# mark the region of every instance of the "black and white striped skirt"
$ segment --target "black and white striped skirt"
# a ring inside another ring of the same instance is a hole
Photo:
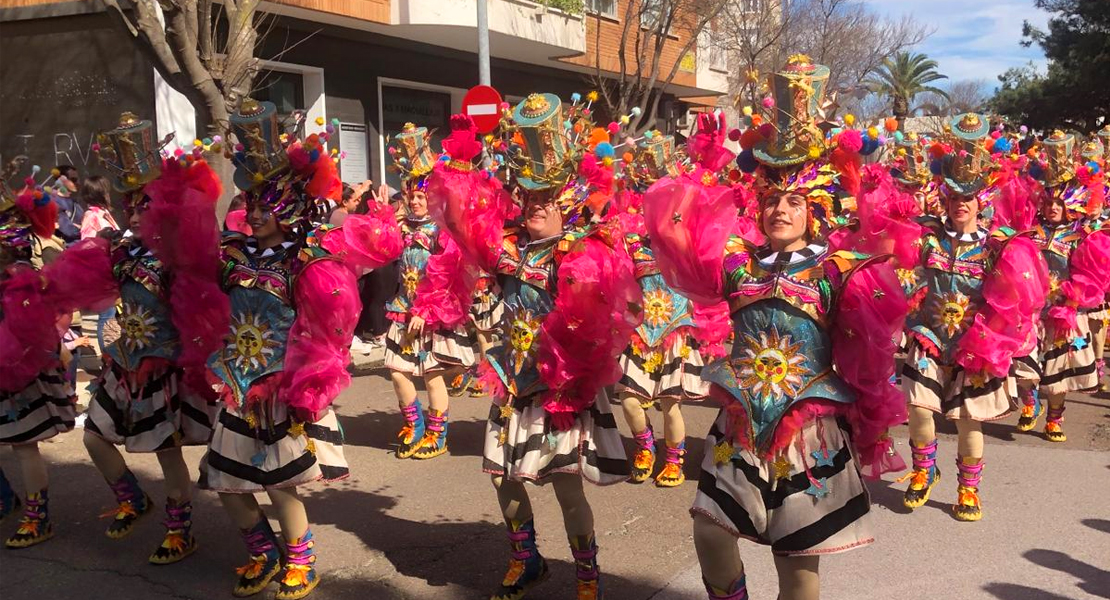
[[[184,391],[180,383],[181,369],[170,367],[138,389],[132,389],[126,373],[115,363],[109,364],[93,387],[95,391],[86,415],[85,429],[114,444],[121,444],[131,453],[155,452],[181,446],[207,444],[211,436],[214,420],[219,407],[215,401],[210,402],[198,395]]]
[[[619,395],[631,394],[641,399],[642,403],[650,404],[653,399],[672,398],[687,401],[696,401],[708,397],[710,384],[700,377],[704,363],[695,343],[684,336],[677,336],[671,345],[665,348],[653,347],[642,351],[631,345],[625,351],[619,359],[623,375],[614,388]]]
[[[503,416],[501,407],[496,404],[492,406],[486,429],[483,464],[483,471],[515,480],[527,480],[540,484],[546,483],[554,473],[579,473],[585,480],[598,485],[609,485],[625,481],[631,476],[627,458],[611,405],[605,392],[601,390],[592,406],[578,414],[572,427],[564,432],[552,428],[547,412],[543,409],[541,394],[514,399],[507,415]]]
[[[1017,361],[1012,362],[1008,376],[1003,378],[988,377],[979,382],[968,375],[961,367],[941,365],[924,351],[918,342],[911,339],[906,360],[903,365],[901,386],[910,405],[922,407],[941,414],[952,420],[966,418],[977,421],[992,421],[1004,418],[1017,409]]]
[[[317,481],[333,481],[348,478],[349,470],[343,451],[343,434],[334,412],[330,409],[316,423],[303,423],[294,419],[283,403],[268,402],[265,407],[257,406],[246,412],[225,405],[220,410],[208,449],[201,463],[199,487],[219,492],[236,493],[255,493],[271,489],[297,486]]]
[[[389,370],[404,372],[419,377],[434,371],[455,368],[469,368],[476,363],[476,341],[461,327],[451,330],[427,330],[419,337],[409,337],[406,332],[407,324],[393,321],[387,333],[384,363]]]
[[[60,366],[43,371],[23,390],[13,393],[0,393],[0,445],[11,445],[31,443],[48,439],[58,434],[68,432],[74,428],[76,416],[76,398],[73,384],[66,379],[65,369]]]
[[[834,417],[820,417],[807,424],[799,434],[802,440],[797,440],[773,459],[765,459],[748,450],[733,446],[725,434],[729,416],[723,408],[706,437],[705,456],[691,513],[703,515],[733,535],[771,546],[773,553],[784,556],[833,554],[861,547],[874,541],[869,495],[862,479],[857,461],[852,452],[848,434]],[[821,453],[820,464],[813,452]]]
[[[1097,372],[1096,357],[1088,319],[1081,313],[1076,320],[1077,331],[1072,332],[1067,339],[1056,340],[1056,335],[1051,322],[1045,322],[1041,344],[1041,364],[1043,376],[1040,382],[1040,390],[1042,394],[1054,395],[1093,389],[1099,385]]]
[[[490,290],[486,289],[476,294],[469,312],[469,320],[479,332],[487,333],[499,330],[504,311],[503,303],[499,296],[494,294]]]

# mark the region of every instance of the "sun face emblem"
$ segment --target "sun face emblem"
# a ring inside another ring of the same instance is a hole
[[[1051,304],[1055,302],[1056,297],[1058,296],[1060,285],[1060,280],[1058,274],[1050,271],[1049,274],[1049,286],[1047,302]]]
[[[273,339],[273,334],[268,325],[257,316],[249,312],[234,316],[232,330],[235,342],[235,355],[234,359],[238,367],[245,370],[253,370],[266,367],[274,352],[274,348],[279,345],[277,341]]]
[[[513,310],[510,320],[510,342],[512,349],[512,361],[514,365],[515,373],[519,374],[530,357],[537,333],[540,327],[540,319],[533,315],[531,311],[521,308]]]
[[[156,329],[156,319],[143,307],[125,302],[118,320],[121,331],[121,339],[129,351],[145,348],[152,342]]]
[[[793,343],[790,335],[780,336],[776,328],[772,326],[769,332],[760,332],[758,339],[744,335],[742,356],[737,359],[735,364],[741,386],[750,390],[752,395],[758,397],[795,396],[803,383],[802,377],[812,372],[802,364],[806,361],[806,356],[798,352],[803,342]]]
[[[946,294],[939,299],[940,308],[938,316],[938,326],[943,327],[949,337],[953,336],[964,328],[967,315],[967,311],[970,300],[966,295],[958,292],[951,292]]]
[[[420,277],[420,271],[416,267],[410,266],[411,267],[406,267],[402,273],[401,280],[402,287],[407,297],[411,298],[415,296]]]
[[[644,319],[650,326],[659,327],[666,325],[671,321],[673,315],[672,298],[666,291],[659,289],[646,292],[643,296]]]
[[[918,279],[916,271],[912,269],[897,269],[896,272],[900,285],[905,289],[911,288],[916,284]]]

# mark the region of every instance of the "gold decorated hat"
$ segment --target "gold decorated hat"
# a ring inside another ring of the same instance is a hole
[[[941,168],[942,181],[950,191],[962,196],[976,195],[986,184],[986,176],[992,165],[990,154],[984,146],[990,127],[988,120],[980,114],[968,112],[954,117],[947,124],[947,139],[952,151],[943,157]]]
[[[1054,187],[1066,183],[1075,177],[1075,165],[1073,157],[1073,152],[1075,144],[1075,136],[1060,130],[1056,130],[1042,141],[1042,150],[1044,161],[1044,183],[1046,187]]]
[[[794,166],[817,157],[825,152],[825,137],[816,120],[824,98],[830,74],[829,67],[812,63],[811,58],[804,54],[795,54],[789,58],[782,70],[772,75],[769,82],[774,103],[763,121],[772,125],[775,134],[771,138],[760,142],[753,149],[754,157],[761,163],[775,167]]]
[[[120,117],[117,127],[97,134],[97,144],[95,148],[99,161],[108,172],[115,188],[121,192],[130,192],[138,190],[160,176],[162,161],[161,150],[174,138],[172,133],[161,140],[156,140],[156,133],[152,121],[141,119],[131,112],[124,112]]]

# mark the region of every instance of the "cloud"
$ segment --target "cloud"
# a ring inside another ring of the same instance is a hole
[[[987,80],[991,86],[997,85],[997,77],[1007,69],[1032,62],[1042,68],[1046,62],[1038,47],[1024,48],[1020,46],[1022,27],[1025,20],[1039,27],[1045,27],[1049,14],[1034,8],[1032,0],[865,0],[874,10],[892,17],[913,16],[924,25],[934,29],[935,33],[914,49],[928,55],[938,62],[940,72],[949,76],[950,80],[975,79]]]

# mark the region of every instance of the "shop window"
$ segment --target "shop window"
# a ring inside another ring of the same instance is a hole
[[[256,100],[273,102],[281,118],[288,118],[295,110],[306,110],[304,92],[304,79],[303,74],[278,71],[269,71],[263,76],[252,94]]]
[[[585,4],[586,10],[590,13],[612,18],[617,18],[617,13],[616,0],[586,0]]]
[[[381,133],[384,137],[387,148],[393,141],[394,136],[400,132],[406,123],[410,123],[427,128],[432,134],[430,143],[433,153],[438,153],[441,146],[441,142],[449,132],[449,119],[451,112],[451,95],[448,93],[383,85],[381,89],[382,128]],[[388,168],[384,179],[393,189],[400,189],[400,179],[399,174]],[[387,158],[387,168],[391,164]]]

